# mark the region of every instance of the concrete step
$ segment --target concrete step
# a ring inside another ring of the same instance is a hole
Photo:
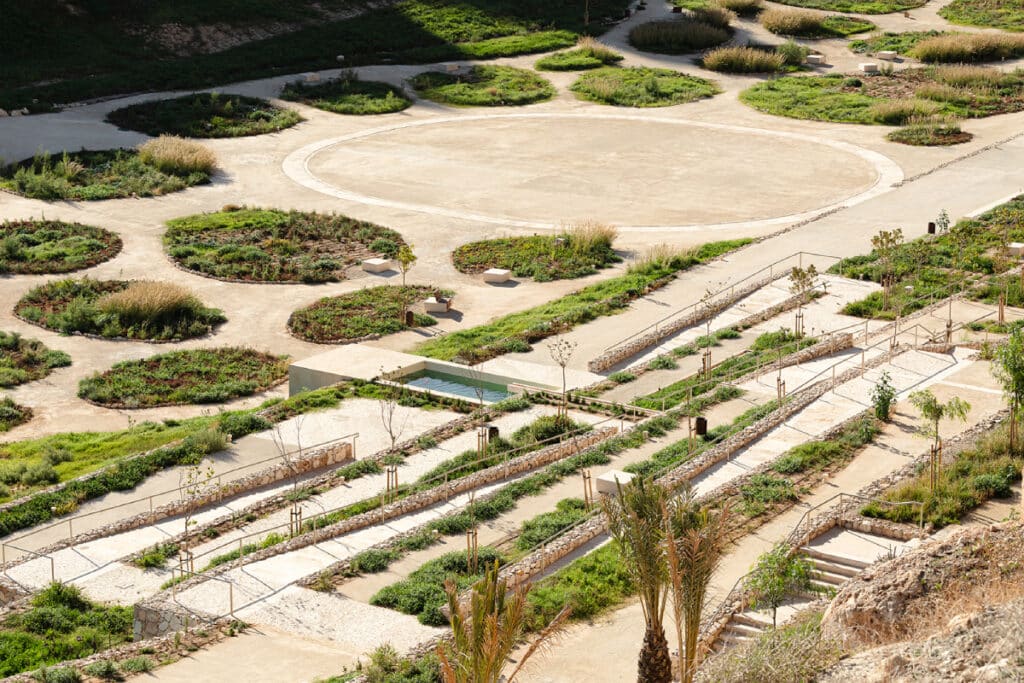
[[[754,639],[750,636],[736,634],[727,630],[722,632],[716,642],[721,642],[723,646],[734,645],[750,642]]]
[[[869,566],[871,563],[856,559],[837,555],[816,549],[816,548],[805,546],[801,551],[810,558],[821,560],[837,565],[861,570]]]
[[[834,586],[841,586],[852,577],[848,575],[834,573],[830,571],[825,571],[817,567],[813,578],[822,583]]]
[[[770,620],[757,618],[747,613],[737,613],[732,616],[731,621],[737,623],[746,625],[760,630],[764,630],[771,627],[771,623]]]
[[[735,622],[730,620],[723,632],[741,636],[754,637],[758,636],[763,630],[761,628]]]
[[[861,568],[826,560],[817,557],[807,556],[818,573],[827,574],[849,578],[857,576],[862,570]]]

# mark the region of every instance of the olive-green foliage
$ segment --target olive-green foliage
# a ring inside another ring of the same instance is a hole
[[[116,363],[111,369],[79,381],[79,396],[97,404],[137,408],[170,405],[217,403],[263,391],[283,381],[287,376],[287,358],[240,347],[224,347],[215,349],[199,349],[176,351],[143,359]]]
[[[528,597],[528,601],[533,613],[533,625],[535,629],[541,628],[568,605],[572,610],[571,619],[586,620],[609,608],[620,604],[636,592],[635,586],[616,544],[610,543],[580,558],[551,576],[535,584]]]
[[[165,247],[172,258],[185,268],[211,276],[231,280],[324,282],[345,279],[345,269],[370,256],[393,258],[405,243],[401,236],[393,230],[368,222],[355,220],[342,215],[268,209],[233,208],[217,212],[170,220],[164,238]]]
[[[62,273],[89,267],[110,259],[118,253],[122,246],[121,238],[111,232],[97,227],[54,220],[20,220],[0,222],[0,273],[27,274]]]
[[[529,550],[585,518],[588,514],[582,500],[577,498],[567,498],[558,502],[555,511],[543,513],[523,522],[520,534],[516,542],[516,547],[520,550]]]
[[[107,115],[107,120],[120,128],[142,132],[152,136],[167,134],[196,138],[215,138],[247,136],[275,132],[294,125],[303,119],[295,112],[275,106],[268,102],[257,98],[215,93],[196,93],[176,98],[145,102],[114,110]]]
[[[772,469],[781,474],[791,474],[822,469],[835,462],[851,455],[866,444],[871,442],[880,431],[877,419],[867,417],[848,425],[838,437],[825,441],[810,441],[794,447],[773,463]]]
[[[856,53],[863,53],[885,51],[893,51],[905,55],[910,54],[918,42],[935,37],[947,35],[946,33],[934,30],[915,32],[887,32],[875,34],[867,38],[855,40],[849,43],[850,50]]]
[[[114,198],[158,196],[210,182],[210,172],[195,171],[180,175],[163,171],[143,159],[136,150],[112,150],[65,153],[60,157],[42,154],[0,169],[0,188],[34,199],[47,200],[98,200]]]
[[[29,420],[32,415],[32,410],[29,408],[16,403],[9,396],[4,396],[0,398],[0,432],[5,432]]]
[[[77,587],[54,582],[31,599],[30,609],[7,616],[0,627],[0,675],[6,676],[90,655],[94,653],[132,640],[132,609],[128,607],[105,607],[94,604],[83,596]]]
[[[583,74],[570,88],[580,99],[617,106],[646,107],[671,106],[710,97],[721,91],[714,82],[670,70],[641,67],[604,67]]]
[[[18,333],[9,333],[0,331],[0,387],[9,387],[45,377],[55,368],[71,365],[71,358],[66,353],[49,349],[38,340],[24,338]]]
[[[437,72],[424,72],[411,79],[410,83],[422,97],[439,103],[461,106],[494,106],[525,105],[549,99],[555,95],[555,89],[547,80],[527,70],[505,66],[478,65],[471,67],[466,75]]]
[[[939,10],[939,15],[952,23],[997,28],[1013,31],[1024,31],[1024,8],[1018,0],[955,0]]]
[[[623,56],[593,40],[584,38],[577,47],[571,50],[558,52],[544,57],[535,64],[535,68],[539,70],[558,71],[568,71],[587,70],[615,64],[623,60]]]
[[[491,268],[502,268],[512,270],[517,277],[531,277],[537,281],[577,278],[592,274],[599,268],[622,261],[612,247],[615,231],[609,230],[596,239],[583,239],[585,235],[576,235],[573,231],[557,236],[553,235],[501,238],[468,243],[460,246],[452,254],[453,263],[459,272],[475,274]]]
[[[330,112],[349,115],[375,115],[399,112],[411,106],[412,102],[401,89],[383,82],[360,80],[355,72],[345,72],[340,77],[321,83],[308,84],[302,81],[297,81],[287,84],[280,95],[282,99],[299,102]]]
[[[292,313],[288,321],[288,329],[301,339],[322,343],[355,341],[372,335],[384,336],[408,329],[403,314],[416,303],[433,294],[437,290],[431,287],[407,285],[384,285],[375,287],[369,287],[333,297],[325,297]],[[416,313],[413,317],[413,325],[419,327],[436,325],[437,321],[428,315]]]
[[[915,146],[946,146],[966,143],[973,139],[973,134],[963,131],[959,123],[955,121],[946,121],[925,119],[921,121],[911,121],[907,126],[888,133],[885,137],[890,141]]]

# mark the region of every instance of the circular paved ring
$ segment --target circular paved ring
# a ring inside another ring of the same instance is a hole
[[[691,232],[711,230],[772,228],[809,220],[819,215],[855,205],[885,193],[904,179],[903,171],[896,163],[883,154],[848,143],[794,132],[769,130],[725,124],[671,118],[613,114],[506,113],[433,118],[380,127],[316,142],[298,149],[287,156],[282,164],[282,170],[292,180],[302,186],[339,199],[368,205],[427,214],[468,221],[532,229],[560,230],[558,221],[526,220],[468,212],[430,205],[398,201],[344,190],[322,181],[309,170],[310,161],[318,154],[340,144],[404,129],[449,123],[498,119],[538,119],[543,118],[617,120],[652,122],[787,139],[821,145],[854,155],[867,162],[876,170],[877,177],[873,185],[865,190],[843,200],[803,212],[758,220],[670,226],[616,226],[617,230],[625,232]]]

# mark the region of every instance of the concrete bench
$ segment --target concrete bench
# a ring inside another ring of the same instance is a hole
[[[624,487],[636,476],[620,470],[610,470],[596,477],[596,489],[599,495],[615,495],[618,491],[618,487],[620,484]]]
[[[1013,256],[1018,257],[1024,256],[1024,243],[1018,242],[1010,242],[1008,245],[1008,250],[1009,254]]]
[[[450,65],[446,65],[446,72],[450,74],[459,73],[461,66],[453,64],[448,64]]]
[[[319,83],[321,80],[320,74],[313,72],[309,72],[302,75],[304,83]]]
[[[874,54],[879,59],[891,61],[896,59],[898,54],[896,51],[880,51]]]
[[[451,304],[451,298],[445,298],[429,297],[424,302],[424,308],[426,313],[446,313],[450,312]]]
[[[370,258],[362,261],[362,268],[365,272],[374,273],[379,273],[388,271],[392,269],[392,263],[390,259],[376,258]]]
[[[879,67],[877,63],[861,63],[859,66],[861,71],[866,74],[874,74],[879,73]]]
[[[806,57],[806,63],[812,65],[822,65],[826,64],[825,56],[821,54],[808,54]]]
[[[498,284],[508,282],[511,278],[511,271],[507,269],[491,268],[483,272],[483,278],[485,283]]]

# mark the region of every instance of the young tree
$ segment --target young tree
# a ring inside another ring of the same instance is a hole
[[[381,423],[390,440],[390,447],[394,449],[408,422],[409,416],[409,411],[399,411],[400,403],[400,397],[398,389],[390,384],[383,384],[381,396],[378,400],[378,407]],[[382,367],[380,376],[386,378],[386,374]]]
[[[498,683],[507,659],[525,634],[527,626],[527,599],[531,586],[526,583],[509,592],[506,582],[498,578],[498,563],[496,562],[473,587],[468,604],[460,603],[457,584],[451,578],[445,582],[452,632],[452,642],[439,645],[437,651],[443,683]],[[564,624],[569,615],[569,608],[562,610],[540,634],[520,658],[507,680],[512,681],[522,668]]]
[[[666,502],[666,494],[663,488],[638,477],[625,486],[620,486],[617,495],[602,500],[602,507],[607,519],[611,536],[618,544],[625,564],[637,588],[645,621],[645,634],[638,660],[638,683],[669,683],[672,679],[672,667],[663,622],[668,596],[668,574],[662,520]]]
[[[791,283],[790,290],[794,295],[798,296],[797,327],[795,331],[797,338],[803,337],[802,308],[809,301],[810,295],[816,285],[818,274],[815,265],[811,264],[806,269],[798,267],[793,267],[790,276]]]
[[[183,514],[184,530],[181,557],[183,562],[187,560],[191,566],[191,554],[188,548],[191,528],[197,524],[193,518],[199,506],[200,499],[217,488],[213,481],[216,475],[212,463],[204,466],[202,460],[200,461],[179,471],[179,492],[184,505]],[[189,571],[194,569],[189,565]]]
[[[727,508],[717,512],[702,508],[694,502],[692,490],[688,489],[665,505],[663,520],[666,537],[667,560],[680,658],[681,679],[683,683],[692,683],[698,666],[698,639],[701,619],[707,596],[709,583],[720,562],[727,539],[729,512]]]
[[[946,209],[942,209],[939,214],[936,220],[937,234],[940,235],[946,234],[949,230],[951,221],[948,213]]]
[[[889,231],[885,230],[881,231],[871,239],[872,246],[878,256],[882,269],[883,303],[883,309],[887,309],[895,276],[894,272],[895,258],[904,241],[904,237],[901,228]]]
[[[952,397],[947,403],[941,403],[930,390],[926,389],[910,393],[909,400],[927,422],[919,431],[925,436],[934,439],[934,444],[937,448],[940,443],[939,427],[941,420],[946,419],[966,421],[967,415],[971,407],[969,403],[957,397]]]
[[[780,544],[770,551],[761,555],[747,581],[747,587],[752,591],[754,598],[752,606],[756,609],[771,609],[773,628],[777,628],[777,610],[790,598],[802,593],[815,592],[817,589],[813,581],[815,574],[813,566],[806,557],[791,552],[787,546]]]
[[[878,381],[873,387],[871,391],[871,399],[873,404],[875,415],[878,419],[884,422],[889,422],[891,417],[892,407],[895,402],[897,392],[891,381],[891,378],[888,372],[883,371]]]
[[[567,416],[567,393],[566,368],[572,357],[578,345],[577,342],[572,341],[559,337],[557,340],[547,345],[551,357],[554,362],[560,366],[562,379],[562,407],[563,417]]]
[[[1017,328],[1010,335],[1006,342],[997,348],[992,366],[993,373],[1000,382],[1010,406],[1010,451],[1017,451],[1017,439],[1019,410],[1024,400],[1024,332]]]
[[[417,258],[413,251],[413,245],[402,245],[398,252],[396,257],[399,263],[400,270],[402,275],[402,285],[406,286],[406,274],[413,266],[417,260]]]

